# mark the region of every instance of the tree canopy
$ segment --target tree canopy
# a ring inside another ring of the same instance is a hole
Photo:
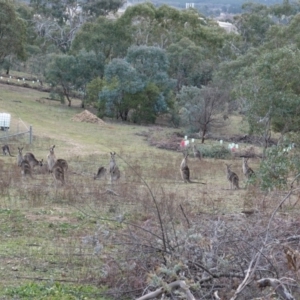
[[[8,1],[0,0],[0,63],[9,55],[16,55],[20,59],[24,60],[26,56],[25,46],[26,38],[26,23],[24,19],[20,18],[13,5]]]

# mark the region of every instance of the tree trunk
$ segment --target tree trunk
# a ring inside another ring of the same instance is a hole
[[[201,143],[203,144],[205,141],[205,136],[207,131],[207,127],[205,124],[202,130],[202,134]]]
[[[68,101],[68,106],[71,107],[71,100],[68,93],[66,88],[63,86],[64,95],[65,95]]]

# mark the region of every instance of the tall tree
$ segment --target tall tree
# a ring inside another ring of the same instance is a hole
[[[166,112],[168,108],[172,103],[172,91],[174,87],[174,81],[170,79],[167,73],[168,63],[166,53],[163,49],[156,47],[138,46],[134,46],[128,49],[126,60],[122,59],[114,59],[106,68],[104,77],[106,82],[105,86],[100,94],[100,108],[105,103],[106,110],[110,115],[127,120],[129,111],[132,110],[134,113],[134,121],[139,122],[154,122],[159,113]]]
[[[236,81],[235,90],[239,99],[243,99],[244,108],[249,122],[251,131],[262,134],[265,138],[265,147],[267,147],[271,129],[284,135],[288,132],[300,130],[300,120],[299,116],[300,98],[300,90],[297,79],[300,75],[300,52],[296,46],[286,46],[279,49],[274,49],[260,54],[252,64],[242,69]]]
[[[127,50],[131,43],[131,37],[129,28],[120,23],[119,19],[113,20],[103,17],[99,17],[96,21],[92,22],[88,22],[84,24],[78,32],[72,44],[72,52],[75,53],[83,49],[87,51],[93,51],[97,54],[99,53],[103,53],[107,61],[117,57],[125,57]]]
[[[82,52],[78,56],[68,55],[54,55],[51,61],[48,65],[45,71],[45,75],[46,79],[53,87],[60,88],[63,96],[67,98],[68,104],[71,107],[71,93],[80,90],[83,94],[83,99],[82,106],[84,106],[84,100],[86,93],[86,86],[92,79],[102,75],[104,67],[104,59],[101,61],[94,53],[90,53]]]
[[[25,59],[26,55],[25,49],[26,37],[26,22],[20,18],[16,11],[14,6],[8,1],[0,0],[0,63],[3,63],[4,59],[9,55],[16,55],[20,59]]]
[[[177,102],[181,119],[182,125],[189,127],[192,132],[199,132],[203,144],[204,143],[206,135],[211,128],[215,126],[222,125],[222,121],[218,116],[224,109],[225,104],[228,99],[228,95],[221,90],[216,86],[207,86],[202,88],[192,87],[185,87],[185,85],[177,95]]]
[[[111,1],[103,0],[89,0],[80,2],[76,0],[31,0],[30,4],[33,8],[36,14],[35,19],[36,29],[40,37],[41,37],[46,41],[55,44],[58,49],[64,53],[68,52],[77,32],[83,24],[90,20],[93,20],[100,15],[105,16],[111,11],[115,11],[123,4],[123,0],[115,0]]]
[[[105,76],[106,84],[102,90],[100,94],[100,107],[104,107],[106,114],[113,117],[120,118],[123,120],[127,120],[129,111],[133,106],[130,101],[130,97],[129,95],[138,93],[144,89],[144,84],[141,79],[134,67],[131,66],[128,62],[123,59],[113,59],[111,63],[106,66],[105,71]]]

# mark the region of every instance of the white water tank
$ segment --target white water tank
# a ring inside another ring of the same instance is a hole
[[[5,131],[9,129],[10,125],[11,115],[7,113],[0,113],[0,127],[2,131]]]

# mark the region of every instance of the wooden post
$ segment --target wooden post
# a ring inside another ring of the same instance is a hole
[[[32,132],[32,125],[30,125],[29,130],[29,143],[32,144],[33,137]]]

